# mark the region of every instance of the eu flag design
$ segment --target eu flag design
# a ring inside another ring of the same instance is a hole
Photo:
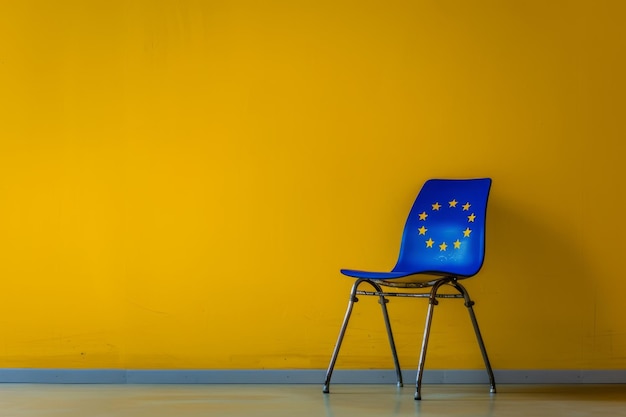
[[[425,249],[442,252],[453,252],[444,254],[448,258],[452,258],[460,254],[463,250],[471,237],[471,224],[476,222],[476,214],[470,210],[473,204],[468,200],[465,204],[459,205],[459,200],[453,198],[445,204],[436,201],[430,204],[430,209],[419,212],[419,219],[422,224],[416,231],[422,237]]]

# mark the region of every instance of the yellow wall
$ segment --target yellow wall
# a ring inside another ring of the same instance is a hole
[[[403,219],[421,183],[431,177],[491,176],[494,180],[488,223],[487,259],[482,274],[468,282],[495,369],[622,369],[626,367],[626,282],[622,269],[626,248],[625,196],[626,32],[623,22],[626,5],[623,1],[378,1],[22,0],[0,2],[0,367],[125,368],[325,368],[333,346],[352,282],[338,273],[340,267],[383,269],[394,265]],[[446,369],[481,368],[481,362],[462,303],[443,300],[435,317],[427,366]],[[378,306],[373,299],[359,303],[338,366],[349,368],[390,368],[391,364]],[[426,306],[393,299],[391,305],[403,366],[415,368]]]

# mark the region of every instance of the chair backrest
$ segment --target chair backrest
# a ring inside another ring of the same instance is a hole
[[[491,185],[491,178],[454,180],[446,179],[433,179],[426,182],[419,193],[413,205],[404,228],[398,262],[392,271],[407,271],[464,277],[475,275],[482,267],[485,250],[485,226],[487,202]]]

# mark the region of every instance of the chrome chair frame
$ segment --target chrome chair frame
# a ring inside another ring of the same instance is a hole
[[[399,283],[379,280],[365,279],[357,279],[352,288],[348,305],[336,344],[327,370],[322,393],[330,393],[330,382],[335,365],[355,302],[359,302],[358,295],[379,297],[383,316],[397,376],[397,387],[403,387],[403,379],[392,330],[386,305],[390,301],[385,297],[397,297],[428,298],[429,305],[426,318],[426,322],[418,365],[416,380],[416,390],[414,396],[414,400],[421,400],[421,391],[423,374],[431,325],[435,306],[439,304],[438,298],[455,298],[464,300],[464,304],[468,311],[481,352],[488,375],[491,393],[496,393],[496,386],[493,372],[473,308],[474,303],[465,287],[459,283],[458,277],[452,276],[446,276],[439,279],[425,283]],[[382,286],[402,288],[431,288],[430,292],[393,292],[383,291]],[[459,293],[453,294],[441,294],[437,292],[446,285],[455,289]],[[375,291],[365,291],[357,289],[364,283],[371,285]]]

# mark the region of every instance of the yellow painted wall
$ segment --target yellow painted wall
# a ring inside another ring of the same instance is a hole
[[[626,248],[625,195],[626,2],[618,1],[452,1],[54,0],[7,0],[0,7],[0,367],[125,368],[325,368],[344,312],[351,280],[338,274],[339,267],[386,269],[394,264],[404,217],[421,183],[428,178],[490,176],[494,179],[488,221],[487,259],[481,275],[467,282],[495,369],[622,369],[626,367],[626,282],[622,269]],[[443,300],[435,316],[428,361],[429,369],[480,369],[481,362],[462,303]],[[390,368],[391,364],[378,305],[372,299],[359,303],[338,366],[349,368]],[[426,305],[392,299],[391,307],[403,366],[415,367]]]

